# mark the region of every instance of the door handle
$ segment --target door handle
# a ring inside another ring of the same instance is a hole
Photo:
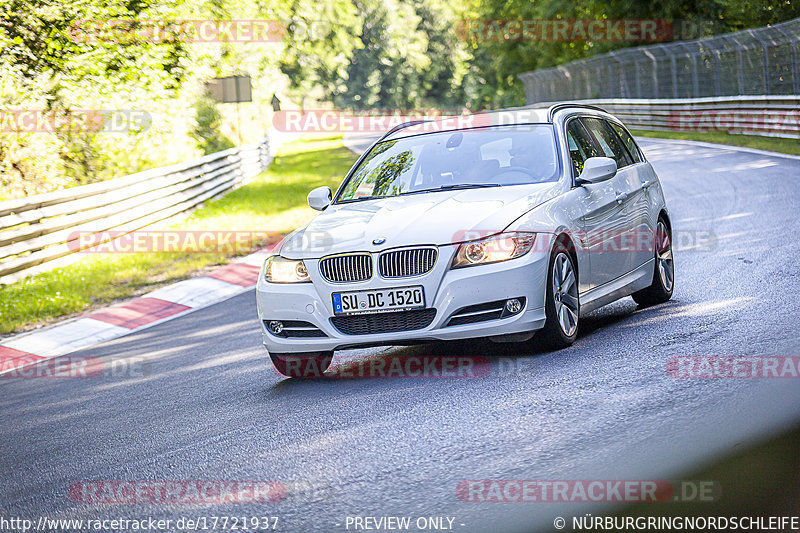
[[[616,199],[617,203],[621,204],[628,198],[628,194],[626,193],[619,193],[616,197]]]
[[[641,189],[646,192],[649,187],[653,185],[653,181],[646,181],[641,185]]]

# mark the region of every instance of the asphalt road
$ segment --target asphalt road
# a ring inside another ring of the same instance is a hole
[[[645,139],[642,145],[661,177],[675,227],[676,290],[672,302],[640,311],[630,297],[586,316],[576,345],[556,353],[480,342],[338,352],[331,370],[335,374],[355,368],[357,356],[383,360],[395,355],[473,354],[489,357],[493,368],[485,377],[468,379],[360,378],[305,381],[277,377],[261,345],[253,291],[177,319],[76,354],[144,364],[145,376],[86,379],[0,379],[0,515],[28,518],[128,518],[228,515],[277,515],[279,531],[345,531],[346,516],[449,516],[455,531],[553,531],[553,518],[606,510],[601,504],[560,503],[488,504],[462,502],[455,488],[464,479],[674,479],[720,457],[800,424],[800,388],[793,379],[674,379],[664,370],[668,357],[679,355],[800,355],[798,298],[800,245],[795,226],[800,206],[800,160]],[[281,503],[254,505],[87,504],[71,501],[67,489],[79,480],[271,480],[283,482],[289,494]]]

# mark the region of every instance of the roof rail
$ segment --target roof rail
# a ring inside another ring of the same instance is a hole
[[[575,103],[560,103],[550,106],[548,109],[548,120],[552,121],[554,114],[559,110],[563,108],[574,107],[590,109],[608,113],[607,111],[597,106],[587,104]]]
[[[398,125],[393,127],[380,138],[377,142],[379,142],[383,140],[392,134],[402,129],[426,122],[432,122],[429,120],[412,120]]]

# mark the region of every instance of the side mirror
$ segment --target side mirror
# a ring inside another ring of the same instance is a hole
[[[313,189],[307,196],[308,205],[313,209],[320,211],[322,211],[329,206],[332,200],[332,192],[329,186],[324,186]]]
[[[590,157],[585,161],[583,169],[575,184],[580,185],[590,183],[597,183],[605,181],[615,176],[617,172],[617,165],[614,159],[606,157]]]

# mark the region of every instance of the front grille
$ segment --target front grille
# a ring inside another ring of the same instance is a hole
[[[283,329],[281,333],[275,336],[286,338],[316,338],[327,337],[327,335],[317,327],[308,322],[302,321],[287,321],[282,321]],[[268,325],[271,320],[264,320],[264,325],[271,334],[276,335],[270,331]]]
[[[418,276],[425,274],[433,269],[438,253],[437,248],[425,248],[405,249],[385,252],[380,255],[379,260],[379,271],[381,276],[385,278],[398,278]]]
[[[348,335],[362,335],[417,330],[422,329],[430,325],[435,317],[436,309],[419,309],[409,311],[378,313],[348,316],[338,316],[331,318],[331,322],[342,333]]]
[[[328,281],[338,283],[367,281],[372,277],[372,258],[370,254],[345,254],[322,258],[319,263],[320,274]]]

